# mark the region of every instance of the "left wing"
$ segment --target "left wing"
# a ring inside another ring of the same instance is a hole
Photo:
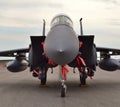
[[[120,55],[120,49],[110,48],[98,47],[96,47],[96,51],[97,51],[104,54],[115,55]]]
[[[110,58],[110,56],[115,55],[120,55],[120,49],[110,48],[100,47],[96,47],[96,51],[99,52],[100,52],[100,59],[103,58]]]
[[[109,71],[114,71],[118,69],[120,69],[120,61],[119,60],[113,59],[110,57],[113,55],[120,55],[120,49],[108,48],[101,47],[97,47],[96,50],[98,52],[100,52],[100,56],[99,67],[102,69]]]

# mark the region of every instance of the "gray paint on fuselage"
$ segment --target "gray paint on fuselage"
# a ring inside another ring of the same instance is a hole
[[[79,41],[76,35],[76,34],[72,28],[66,25],[62,24],[56,26],[54,26],[50,31],[47,36],[45,40],[45,53],[47,56],[48,57],[56,63],[62,65],[66,64],[72,61],[77,55],[79,51]]]

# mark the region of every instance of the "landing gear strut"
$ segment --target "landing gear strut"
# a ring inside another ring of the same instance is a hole
[[[45,68],[39,68],[41,67],[38,68],[33,71],[33,75],[34,77],[38,77],[41,81],[41,85],[45,85],[47,80],[47,69]]]
[[[64,66],[59,66],[60,71],[59,69],[60,73],[60,77],[61,85],[61,97],[65,97],[66,95],[67,90],[67,86],[65,85],[66,75],[67,71],[68,72],[67,68]],[[64,70],[63,71],[63,69],[64,69]]]

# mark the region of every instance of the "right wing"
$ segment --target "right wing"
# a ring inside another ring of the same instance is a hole
[[[0,51],[0,56],[7,57],[16,57],[18,54],[27,53],[29,52],[29,48],[22,48],[20,49],[14,49],[12,50]]]

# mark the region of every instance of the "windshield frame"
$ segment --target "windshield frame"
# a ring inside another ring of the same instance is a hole
[[[69,27],[73,27],[73,22],[72,21],[68,16],[64,15],[58,15],[52,19],[51,24],[51,28],[57,25],[63,24],[69,26]]]

